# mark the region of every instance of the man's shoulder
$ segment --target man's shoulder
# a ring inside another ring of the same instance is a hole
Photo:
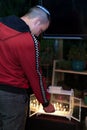
[[[21,19],[17,16],[15,15],[11,15],[9,16],[5,16],[7,17],[0,18],[0,22],[1,22],[10,28],[11,28],[17,31],[21,32],[25,32],[30,31],[30,30],[26,23]]]

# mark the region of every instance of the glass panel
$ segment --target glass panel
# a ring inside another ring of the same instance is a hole
[[[73,109],[72,118],[80,122],[81,120],[81,99],[74,97],[73,100],[74,100],[73,105]]]

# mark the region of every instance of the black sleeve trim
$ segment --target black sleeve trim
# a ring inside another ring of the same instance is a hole
[[[49,101],[47,102],[41,105],[43,105],[43,107],[47,107],[49,105]]]

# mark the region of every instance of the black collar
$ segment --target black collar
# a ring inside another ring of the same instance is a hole
[[[6,17],[0,18],[0,22],[1,22],[6,25],[9,26],[9,27],[21,32],[30,32],[30,28],[29,27],[23,20],[18,17],[14,15],[10,16],[8,16]]]

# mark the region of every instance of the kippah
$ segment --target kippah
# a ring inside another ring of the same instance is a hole
[[[50,15],[50,12],[45,8],[43,6],[37,5],[36,7],[40,8],[41,9],[46,13],[49,15]]]

